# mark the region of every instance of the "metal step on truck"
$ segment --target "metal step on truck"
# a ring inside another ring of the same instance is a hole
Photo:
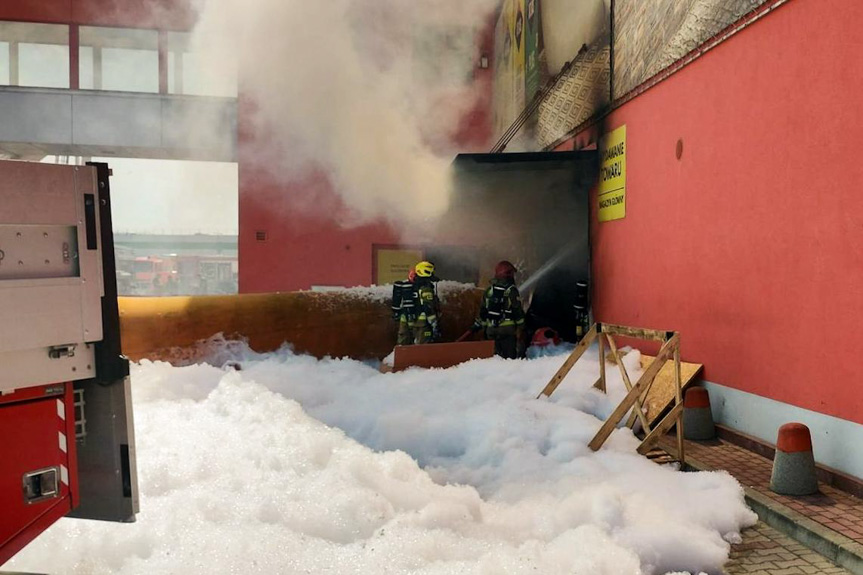
[[[124,522],[134,521],[138,506],[134,435],[128,361],[122,356],[111,216],[111,203],[108,165],[100,163],[76,166],[2,160],[0,164],[0,567],[62,516]]]

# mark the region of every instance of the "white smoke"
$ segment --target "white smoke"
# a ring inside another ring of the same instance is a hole
[[[257,142],[254,158],[241,157],[285,185],[314,180],[314,175],[323,173],[354,216],[352,224],[384,218],[394,221],[422,220],[442,214],[448,206],[452,152],[446,144],[475,99],[473,73],[479,56],[475,42],[497,4],[496,0],[437,0],[418,2],[406,0],[205,0],[195,34],[198,45],[194,51],[209,55],[210,74],[236,64],[239,70],[242,114],[252,118],[250,134],[240,134]]]
[[[566,62],[573,60],[583,45],[590,45],[609,29],[610,0],[542,0],[543,35],[549,72],[554,75],[558,73]]]

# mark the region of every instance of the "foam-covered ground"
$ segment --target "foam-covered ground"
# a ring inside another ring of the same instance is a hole
[[[411,370],[397,374],[380,374],[374,367],[351,360],[320,360],[283,351],[259,356],[236,346],[213,356],[215,365],[239,359],[241,371],[202,364],[179,368],[147,362],[132,367],[142,513],[133,525],[63,519],[3,568],[50,573],[484,573],[658,574],[671,571],[718,572],[741,528],[755,522],[736,481],[725,473],[682,473],[652,463],[634,453],[637,442],[628,430],[617,430],[599,453],[592,453],[586,445],[623,391],[612,369],[610,398],[590,388],[599,370],[596,351],[589,352],[549,401],[533,399],[564,360],[560,353],[519,361],[479,360],[446,370]],[[638,353],[624,358],[632,374],[637,372]]]
[[[393,292],[393,287],[391,283],[386,285],[359,286],[347,288],[341,287],[318,287],[310,291],[337,293],[361,298],[380,303],[390,304]],[[435,282],[437,292],[442,302],[446,302],[448,296],[465,290],[476,289],[476,285],[471,283],[467,283],[445,280]]]

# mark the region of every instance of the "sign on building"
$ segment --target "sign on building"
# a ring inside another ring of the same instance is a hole
[[[601,137],[599,146],[600,160],[600,169],[598,191],[598,220],[602,222],[624,218],[626,214],[626,126],[624,125]]]
[[[390,284],[398,280],[406,279],[412,266],[423,260],[424,255],[422,250],[413,249],[385,248],[374,246],[375,270],[374,284],[379,285]]]
[[[494,66],[494,100],[492,108],[495,139],[503,134],[529,104],[540,87],[542,71],[541,66],[543,45],[540,6],[539,0],[503,0],[495,29]]]

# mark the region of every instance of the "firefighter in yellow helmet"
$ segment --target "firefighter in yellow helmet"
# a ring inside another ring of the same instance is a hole
[[[434,283],[438,279],[434,274],[434,265],[427,261],[421,261],[414,266],[415,276],[413,283],[413,305],[405,307],[402,303],[402,312],[400,316],[399,335],[399,344],[403,345],[411,343],[420,344],[429,343],[440,338],[438,321],[439,317],[439,304]]]

